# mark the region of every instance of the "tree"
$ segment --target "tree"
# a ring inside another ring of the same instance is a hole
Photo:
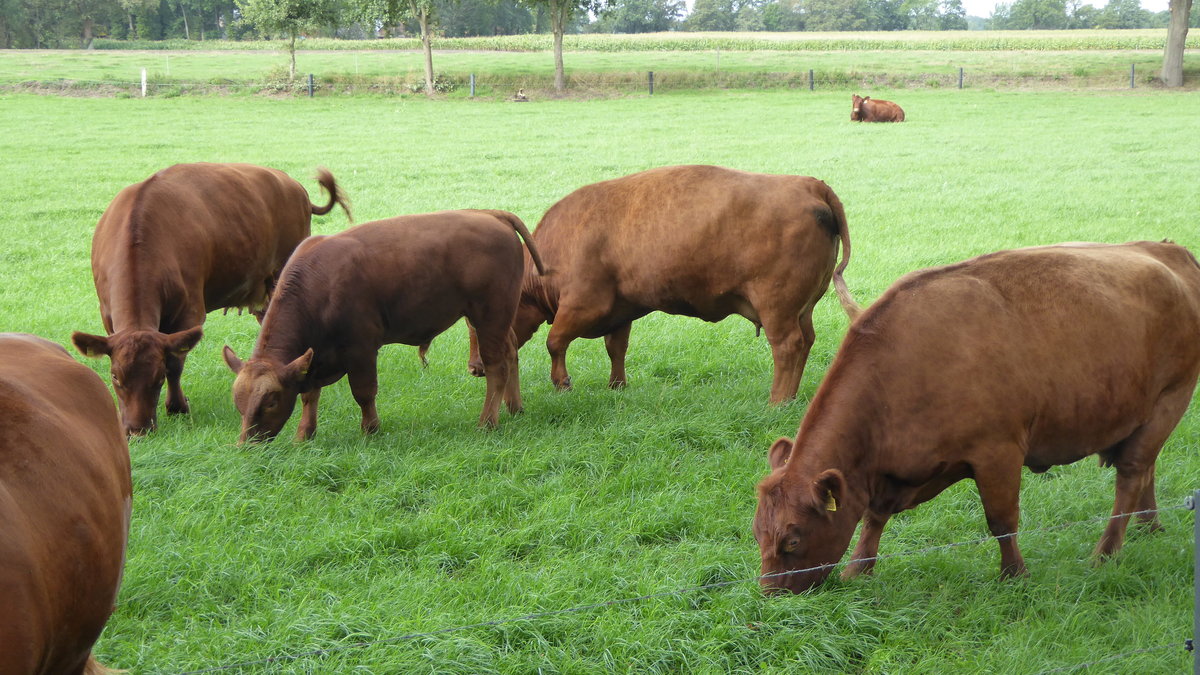
[[[283,33],[289,37],[288,46],[290,61],[289,78],[294,80],[296,71],[295,48],[296,38],[305,31],[313,29],[322,24],[331,23],[337,20],[336,6],[333,0],[237,0],[238,8],[243,18],[252,24],[265,36],[275,33]]]
[[[768,31],[799,31],[804,29],[804,17],[799,0],[773,0],[763,7],[762,12],[764,28]]]
[[[1125,29],[1146,27],[1149,21],[1150,13],[1142,8],[1139,0],[1109,0],[1108,4],[1099,12],[1096,27],[1104,29]]]
[[[477,1],[457,2],[439,7],[439,24],[444,35],[451,37],[519,34],[532,32],[533,27],[533,16],[529,9],[512,0],[500,0],[496,2]]]
[[[600,31],[616,33],[639,33],[667,31],[676,26],[685,9],[684,0],[615,0],[601,14],[597,27]]]
[[[603,11],[606,5],[606,0],[524,0],[535,9],[545,8],[549,15],[551,31],[553,35],[553,46],[555,66],[555,90],[560,93],[565,90],[565,73],[563,63],[562,46],[565,30],[575,16],[590,13],[597,14]]]
[[[1061,29],[1067,26],[1066,0],[1016,0],[1011,6],[1010,25],[1004,27],[1010,29]]]
[[[807,0],[806,30],[813,31],[845,31],[866,30],[868,23],[868,8],[864,0]]]
[[[404,23],[406,19],[414,19],[418,25],[424,56],[425,93],[429,98],[436,94],[432,58],[432,27],[436,22],[436,9],[435,0],[352,0],[355,4],[355,12],[359,18],[373,26],[377,20],[385,25],[393,25]]]
[[[892,31],[916,28],[911,24],[911,16],[904,8],[914,0],[867,0],[866,4],[868,11],[868,29]],[[936,17],[937,0],[915,0],[917,2],[926,2],[932,4],[932,16]],[[936,30],[932,26],[929,30]]]
[[[1170,21],[1168,27],[1168,37],[1161,76],[1165,85],[1170,87],[1183,86],[1183,58],[1189,23],[1189,17],[1192,6],[1192,0],[1169,0]]]
[[[941,0],[940,5],[940,30],[968,30],[968,25],[965,9],[962,4],[961,0]]]
[[[737,11],[732,0],[695,0],[694,6],[685,23],[687,31],[731,31],[735,29]]]

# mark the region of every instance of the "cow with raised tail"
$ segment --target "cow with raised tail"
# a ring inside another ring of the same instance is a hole
[[[130,459],[126,439],[110,395],[101,379],[58,345],[30,335],[0,334],[0,674],[91,674],[110,673],[91,657],[91,650],[112,613],[123,574],[132,507]]]
[[[1025,575],[1026,567],[1017,545],[1018,501],[1023,466],[1037,473],[1095,454],[1117,473],[1113,513],[1094,553],[1102,560],[1120,549],[1131,512],[1151,529],[1161,528],[1155,512],[1155,462],[1161,448],[1188,407],[1200,372],[1200,265],[1187,249],[1170,243],[1137,242],[1119,245],[1067,244],[999,252],[952,265],[914,272],[898,280],[852,324],[795,437],[778,439],[769,452],[770,474],[758,485],[758,506],[753,528],[762,558],[763,587],[800,592],[822,582],[845,552],[860,519],[863,529],[843,578],[872,570],[883,528],[892,515],[930,500],[951,484],[969,477],[976,483],[990,533],[999,538],[1001,576]]]
[[[844,309],[852,317],[858,310],[841,276],[850,259],[850,242],[843,205],[826,183],[811,177],[754,173],[714,166],[696,165],[664,167],[581,187],[549,208],[533,234],[549,271],[540,277],[528,267],[514,328],[518,346],[523,345],[544,321],[552,324],[546,343],[552,360],[551,379],[560,390],[572,387],[566,364],[566,350],[574,339],[603,337],[611,362],[610,387],[626,386],[625,357],[633,321],[654,311],[697,317],[713,323],[737,313],[765,331],[775,361],[770,403],[779,403],[795,397],[815,335],[811,312],[832,281]],[[485,373],[473,350],[469,367],[474,374]],[[837,263],[839,242],[842,249],[842,263]]]
[[[853,95],[851,121],[874,122],[903,122],[905,118],[905,113],[899,105],[890,101]]]
[[[167,413],[187,413],[190,407],[179,382],[187,353],[199,342],[207,312],[224,308],[247,308],[259,315],[268,302],[283,265],[297,245],[310,234],[311,216],[327,214],[337,202],[350,216],[347,203],[328,170],[319,170],[318,181],[331,197],[325,207],[312,204],[304,187],[281,171],[247,164],[177,164],[121,191],[100,218],[92,241],[92,270],[106,336],[75,332],[71,339],[80,352],[92,357],[110,356],[112,383],[119,401],[124,428],[134,436],[155,428],[159,396],[164,380],[168,387],[166,406]]]
[[[397,217],[363,224],[332,236],[310,238],[303,243],[288,262],[250,358],[243,362],[227,345],[224,350],[225,362],[237,376],[232,385],[233,402],[242,416],[241,441],[268,440],[277,435],[292,414],[297,396],[303,401],[297,439],[310,439],[317,429],[317,407],[321,389],[347,376],[353,396],[362,410],[362,431],[372,434],[381,424],[376,408],[378,351],[382,345],[399,343],[426,348],[431,340],[465,315],[477,332],[488,383],[479,426],[496,427],[501,399],[514,414],[522,409],[516,348],[511,329],[524,273],[523,238],[536,271],[543,269],[540,257],[524,223],[514,214],[496,210],[460,210]]]

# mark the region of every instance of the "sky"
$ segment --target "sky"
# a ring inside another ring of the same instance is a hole
[[[968,15],[986,18],[992,15],[992,10],[999,0],[961,0]],[[1152,12],[1158,12],[1167,10],[1169,0],[1141,0],[1141,6],[1145,9]],[[1097,7],[1102,7],[1107,4],[1107,0],[1087,0],[1087,3]],[[1001,0],[1010,4],[1012,0]]]

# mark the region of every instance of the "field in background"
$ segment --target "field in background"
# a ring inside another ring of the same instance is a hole
[[[385,346],[380,359],[381,434],[365,439],[344,381],[322,396],[320,432],[314,442],[241,447],[221,346],[248,353],[258,330],[251,316],[212,314],[183,376],[193,415],[161,420],[161,431],[132,443],[135,495],[129,562],[117,610],[96,651],[105,664],[141,673],[168,673],[328,648],[339,650],[244,672],[633,672],[1028,673],[1182,641],[1191,635],[1191,513],[1165,512],[1166,534],[1133,534],[1118,558],[1098,568],[1088,563],[1101,523],[1036,533],[1036,529],[1109,514],[1113,473],[1089,461],[1025,477],[1021,543],[1032,577],[1001,583],[994,542],[881,561],[873,578],[833,584],[805,596],[766,599],[749,583],[360,648],[358,643],[755,576],[759,557],[749,525],[769,443],[794,432],[845,330],[845,316],[829,297],[815,313],[817,338],[797,403],[769,409],[770,349],[744,319],[714,324],[657,314],[634,324],[629,357],[630,388],[612,393],[602,341],[578,340],[569,354],[576,390],[559,394],[549,384],[544,328],[521,353],[526,414],[487,434],[475,429],[484,383],[466,374],[466,337],[461,324],[433,342],[430,368],[421,370],[413,347]],[[359,222],[397,214],[466,207],[512,209],[532,226],[550,204],[580,185],[664,164],[715,163],[749,170],[814,175],[827,181],[845,202],[855,251],[846,277],[853,293],[866,304],[906,271],[1004,248],[1072,240],[1174,239],[1198,252],[1200,137],[1179,121],[1179,111],[1200,109],[1200,94],[1184,92],[1085,93],[888,90],[873,93],[902,102],[910,120],[902,125],[852,125],[845,93],[723,92],[665,97],[499,104],[364,97],[103,99],[0,95],[0,153],[14,169],[1,185],[0,330],[36,332],[67,346],[71,330],[101,331],[88,260],[91,232],[117,190],[177,161],[245,161],[282,168],[317,193],[313,169],[327,165],[351,196]],[[974,485],[964,482],[923,507],[894,518],[882,542],[884,554],[985,537],[986,529]],[[1160,505],[1174,507],[1200,483],[1200,415],[1192,410],[1166,446],[1158,470]],[[1181,672],[1191,659],[1180,647],[1122,658],[1106,672]],[[340,214],[314,219],[315,232],[337,232],[348,225]],[[88,360],[107,380],[107,363]]]
[[[649,71],[655,72],[655,90],[809,88],[809,70],[818,89],[868,87],[957,88],[959,68],[964,70],[964,86],[972,88],[1128,88],[1133,65],[1136,86],[1156,86],[1166,31],[1140,31],[1060,31],[726,34],[568,35],[565,58],[570,90],[577,95],[647,93]],[[140,73],[146,68],[151,94],[172,96],[184,93],[306,93],[305,78],[311,72],[319,95],[354,93],[411,94],[423,79],[423,59],[417,41],[398,39],[358,41],[304,40],[297,55],[299,82],[288,82],[283,43],[202,41],[128,42],[98,41],[96,51],[0,50],[0,87],[41,91],[61,90],[106,95],[140,95]],[[553,66],[548,35],[435,40],[434,68],[445,94],[466,98],[470,75],[475,74],[478,96],[502,98],[521,88],[541,94],[552,88]],[[1189,88],[1200,80],[1200,58],[1194,49],[1185,55]]]

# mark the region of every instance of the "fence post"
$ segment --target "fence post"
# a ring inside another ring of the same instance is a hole
[[[654,72],[649,70],[648,75],[648,79],[649,95],[653,95],[654,91]]]
[[[475,74],[471,73],[469,77],[470,93],[470,97],[474,98],[476,94],[476,81]]]
[[[959,67],[958,88],[961,90],[963,87],[963,75],[964,71],[963,67]]]
[[[146,68],[141,68],[141,93],[142,97],[146,97],[147,91],[147,72]]]
[[[815,89],[815,85],[814,70],[810,68],[809,73],[809,88],[811,92]]]
[[[1135,88],[1135,72],[1136,64],[1131,63],[1130,76],[1130,89]]]
[[[1193,671],[1194,675],[1200,675],[1200,661],[1198,649],[1200,645],[1200,517],[1197,517],[1197,508],[1200,503],[1200,490],[1193,490],[1193,494],[1185,499],[1185,504],[1187,508],[1193,511],[1194,527],[1194,597],[1193,620],[1193,638],[1189,642],[1189,646],[1192,652],[1193,664]]]
[[[314,76],[310,73],[308,76],[308,94],[311,99],[314,93]]]

